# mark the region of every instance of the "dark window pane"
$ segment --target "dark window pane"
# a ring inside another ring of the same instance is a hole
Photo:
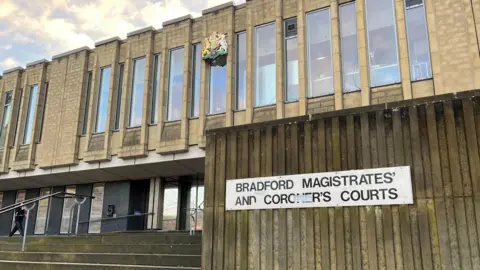
[[[116,111],[116,115],[114,129],[119,131],[120,127],[121,110],[122,104],[123,84],[124,66],[124,64],[120,64],[119,69],[119,75],[117,90],[117,96]]]
[[[88,115],[89,107],[90,92],[92,76],[92,72],[89,72],[87,78],[87,82],[85,86],[85,93],[84,112],[82,126],[82,135],[85,135],[87,130]]]
[[[161,59],[161,55],[157,54],[154,58],[154,74],[152,90],[152,99],[151,116],[150,123],[154,124],[158,122],[158,107],[159,109],[158,98],[160,89],[160,85]]]
[[[196,44],[194,45],[193,46],[193,69],[194,67],[192,78],[192,97],[190,117],[194,118],[199,116],[200,100],[200,86],[201,80],[200,82],[201,77],[200,73],[201,67],[201,44]]]
[[[12,94],[12,92],[8,92],[5,94],[5,98],[3,112],[2,123],[0,127],[0,148],[3,148],[5,145],[6,134],[10,120],[11,114]]]

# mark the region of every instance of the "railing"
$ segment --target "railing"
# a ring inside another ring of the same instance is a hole
[[[190,212],[190,216],[194,224],[193,228],[193,230],[191,225],[190,223],[189,230],[190,235],[195,235],[197,229],[198,215],[198,211],[203,211],[202,204],[203,206],[203,202],[199,204],[198,207],[194,208],[185,208],[187,209],[185,210]]]
[[[78,233],[78,224],[79,220],[78,219],[80,211],[80,205],[84,203],[88,199],[94,199],[94,196],[81,195],[63,192],[57,192],[52,194],[47,195],[22,201],[0,209],[0,214],[6,213],[22,207],[26,210],[27,213],[25,222],[25,226],[23,230],[22,251],[24,251],[25,247],[27,234],[29,217],[30,215],[30,211],[34,209],[38,201],[39,201],[53,197],[56,198],[64,198],[62,199],[70,198],[74,198],[74,203],[70,209],[69,232],[70,235],[73,220],[72,215],[73,217],[73,211],[76,206],[78,206],[77,219],[76,233]],[[81,197],[81,201],[77,200]],[[32,205],[29,208],[28,205]]]

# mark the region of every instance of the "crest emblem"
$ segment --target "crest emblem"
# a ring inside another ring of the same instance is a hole
[[[226,56],[228,52],[227,33],[223,34],[215,32],[204,40],[204,46],[202,52],[202,58],[205,60],[210,61],[211,65],[217,65],[224,66],[226,63]]]

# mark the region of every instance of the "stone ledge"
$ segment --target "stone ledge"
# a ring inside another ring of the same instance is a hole
[[[17,67],[16,67],[9,69],[3,71],[3,75],[5,75],[9,73],[12,73],[16,71],[23,71],[24,69],[23,67],[19,66]]]
[[[163,27],[177,23],[187,20],[192,19],[192,17],[189,13],[189,15],[187,15],[170,20],[166,21],[162,23],[162,27]]]
[[[148,26],[150,27],[147,27],[140,29],[127,33],[127,38],[132,36],[144,33],[149,31],[153,31],[155,30],[153,26]]]
[[[87,51],[91,50],[88,46],[84,46],[84,47],[79,48],[56,55],[53,56],[52,59],[53,60],[67,56],[87,50]]]
[[[26,66],[27,68],[33,66],[40,64],[48,64],[49,62],[49,61],[45,59],[40,59],[42,60],[38,60],[27,64]]]
[[[117,41],[121,41],[120,37],[116,36],[116,37],[109,38],[104,40],[99,41],[95,43],[95,47],[101,46],[111,42]]]
[[[234,2],[232,1],[225,3],[209,8],[202,10],[202,15],[204,15],[217,11],[230,7],[234,6]]]

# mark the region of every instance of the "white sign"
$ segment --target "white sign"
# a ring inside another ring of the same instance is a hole
[[[413,204],[413,198],[410,167],[393,167],[389,168],[382,168],[346,171],[292,175],[232,180],[226,182],[226,210],[244,210],[263,209],[298,208],[381,205]]]

